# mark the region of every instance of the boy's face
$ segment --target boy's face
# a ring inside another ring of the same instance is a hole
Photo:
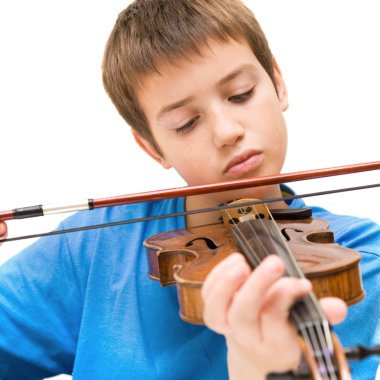
[[[278,95],[270,78],[246,43],[233,41],[222,43],[211,41],[209,45],[202,50],[202,56],[193,56],[187,60],[182,60],[159,66],[160,74],[153,74],[146,77],[137,95],[154,137],[163,152],[163,156],[159,156],[148,142],[135,135],[137,140],[149,154],[166,168],[173,167],[189,185],[196,185],[280,173],[285,157],[287,144],[287,136],[283,112],[288,106],[286,88],[276,64],[275,73]]]

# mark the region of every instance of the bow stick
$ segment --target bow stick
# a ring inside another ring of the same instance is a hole
[[[21,219],[60,213],[95,209],[97,208],[114,206],[147,201],[151,201],[217,192],[269,185],[334,176],[370,171],[380,169],[380,160],[374,162],[362,163],[358,164],[296,172],[231,181],[201,185],[188,186],[176,188],[152,191],[118,196],[106,198],[90,199],[78,202],[52,204],[48,205],[38,205],[18,208],[6,211],[0,211],[0,220],[3,221],[15,219]]]
[[[18,208],[11,210],[0,212],[0,221],[29,218],[34,217],[69,212],[88,210],[99,208],[149,201],[195,195],[268,185],[279,184],[287,182],[292,182],[370,171],[380,169],[380,161],[305,171],[302,171],[233,181],[160,190],[119,196],[107,198],[91,199],[87,199],[86,201],[45,205],[40,205]],[[177,214],[163,215],[133,220],[113,222],[98,225],[73,228],[68,230],[58,230],[49,232],[4,239],[0,239],[0,243],[17,240],[67,233],[100,228],[129,224],[156,219],[199,213],[218,210],[219,207],[205,209],[188,211]],[[380,183],[367,185],[312,193],[287,197],[287,199],[294,199],[362,189],[380,187]],[[276,198],[259,201],[253,203],[270,203],[282,200],[282,198]]]

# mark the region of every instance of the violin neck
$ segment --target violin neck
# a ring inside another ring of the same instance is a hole
[[[320,307],[315,295],[311,293],[298,301],[293,305],[290,311],[290,317],[296,327],[301,338],[304,342],[318,371],[321,379],[338,379],[336,372],[336,361],[334,355],[334,350],[330,328],[325,315]],[[247,259],[253,269],[262,262],[268,255],[275,254],[280,256],[284,261],[286,270],[285,275],[303,279],[304,276],[295,259],[288,247],[284,238],[279,230],[277,225],[273,219],[254,219],[237,224],[232,227],[232,233],[236,240],[239,247]]]

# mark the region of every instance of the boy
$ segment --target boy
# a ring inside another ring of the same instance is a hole
[[[287,321],[287,310],[295,300],[311,290],[308,282],[280,277],[283,271],[282,262],[272,256],[251,274],[241,256],[231,256],[211,273],[204,286],[205,320],[212,329],[225,335],[226,339],[204,327],[189,325],[179,319],[177,295],[174,288],[163,288],[146,278],[147,266],[142,240],[159,232],[217,222],[219,217],[216,213],[173,218],[155,223],[148,223],[43,239],[4,265],[1,270],[1,307],[0,368],[1,378],[35,378],[73,372],[74,378],[109,379],[173,379],[184,378],[227,379],[226,342],[228,347],[228,371],[231,379],[264,378],[268,373],[288,370],[296,365],[300,356],[292,328]],[[103,76],[106,89],[119,112],[132,127],[136,142],[165,168],[174,167],[189,185],[279,173],[286,155],[286,131],[282,113],[287,107],[286,87],[260,28],[250,12],[238,1],[168,1],[137,1],[120,14],[106,47],[103,66]],[[237,198],[269,198],[282,196],[279,185],[260,188],[118,207],[78,214],[63,223],[62,228],[209,207]],[[339,217],[316,208],[313,214],[331,220],[339,239],[346,244],[365,251],[363,269],[365,285],[376,280],[376,274],[366,270],[376,265],[375,243],[379,243],[379,228],[366,221]],[[378,304],[378,293],[367,287],[368,299],[353,309],[339,331],[344,344],[374,343],[375,325],[370,323],[350,340],[347,331],[347,323],[353,323],[358,313],[374,314]],[[336,299],[325,306],[332,322],[340,322],[346,310]],[[377,364],[372,360],[360,369],[359,378],[373,378]],[[359,229],[365,241],[354,240]],[[275,208],[288,208],[286,202],[279,202]],[[290,207],[303,207],[303,202],[296,201]],[[4,235],[5,226],[0,224]]]

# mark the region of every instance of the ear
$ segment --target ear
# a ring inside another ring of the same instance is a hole
[[[162,166],[163,166],[163,168],[167,169],[171,168],[171,164],[164,159],[156,150],[153,146],[153,145],[132,129],[132,133],[134,138],[137,143],[144,151],[146,153]]]
[[[273,59],[274,75],[278,97],[281,105],[282,111],[286,111],[287,110],[289,106],[288,99],[288,94],[285,82],[280,69],[274,57]]]

